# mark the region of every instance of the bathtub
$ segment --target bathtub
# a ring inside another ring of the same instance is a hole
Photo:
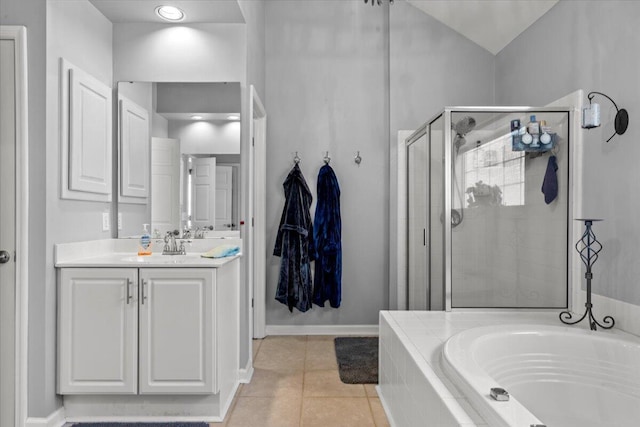
[[[640,340],[633,337],[566,327],[531,325],[481,327],[470,329],[453,336],[445,343],[442,353],[442,364],[445,372],[489,425],[493,427],[525,427],[539,425],[553,427],[640,427]],[[490,397],[490,388],[503,387],[510,395],[509,401],[497,401]]]

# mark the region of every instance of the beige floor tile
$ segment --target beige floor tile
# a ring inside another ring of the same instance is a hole
[[[330,335],[310,335],[312,336],[307,336],[307,342],[322,341],[331,341],[333,342],[335,340],[336,336]]]
[[[337,369],[338,367],[335,351],[335,347],[333,339],[309,339],[307,343],[305,363],[305,370],[318,370]]]
[[[262,369],[256,368],[250,383],[244,384],[240,392],[240,396],[266,397],[284,397],[289,396],[298,397],[302,396],[303,382],[303,371],[281,371]]]
[[[377,398],[378,396],[376,388],[377,384],[364,384],[364,386],[366,393],[368,397],[375,397]]]
[[[389,427],[390,425],[387,418],[384,410],[379,398],[370,397],[369,400],[370,405],[376,427]]]
[[[259,339],[253,339],[252,342],[252,346],[253,358],[254,360],[259,350],[261,344],[263,340]]]
[[[304,378],[304,382],[303,397],[366,397],[365,388],[360,384],[345,384],[341,381],[337,370],[318,370],[314,371],[305,371]]]
[[[301,397],[288,397],[269,398],[259,397],[238,397],[235,407],[227,423],[227,427],[299,427],[300,421]]]
[[[303,370],[306,350],[306,337],[291,337],[277,336],[275,337],[266,337],[260,345],[260,347],[254,362],[254,367],[257,368],[271,370],[290,371]]]
[[[373,427],[375,426],[372,414],[367,398],[343,398],[339,397],[325,398],[307,398],[303,398],[301,427]]]

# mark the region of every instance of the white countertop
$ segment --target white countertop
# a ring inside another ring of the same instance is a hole
[[[92,257],[72,259],[56,263],[56,267],[64,268],[69,267],[132,267],[136,268],[143,267],[181,267],[218,268],[223,266],[232,260],[240,257],[240,255],[222,258],[204,258],[198,253],[189,253],[185,255],[168,255],[154,254],[147,256],[139,256],[127,252],[123,253],[114,253]]]
[[[200,255],[221,244],[234,244],[242,248],[240,239],[220,239],[216,241],[212,239],[202,239],[194,241],[187,246],[187,255],[161,255],[161,249],[151,255],[143,256],[137,256],[137,241],[133,239],[105,239],[93,241],[59,244],[55,245],[55,267],[61,268],[74,267],[124,267],[139,268],[143,267],[158,268],[176,267],[209,268],[220,268],[243,254],[239,254],[231,257],[219,258],[204,258]],[[158,241],[154,248],[160,248],[162,242]]]

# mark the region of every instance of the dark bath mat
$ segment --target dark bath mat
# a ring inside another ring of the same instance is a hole
[[[74,423],[71,427],[209,427],[209,423],[201,422],[159,422],[148,423],[142,422],[138,423],[134,422],[91,422],[89,423]]]
[[[338,337],[334,339],[340,378],[343,383],[352,384],[378,384],[378,337]]]

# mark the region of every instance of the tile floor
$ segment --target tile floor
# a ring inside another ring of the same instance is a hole
[[[374,385],[359,385],[343,384],[339,378],[333,340],[333,336],[271,336],[261,340],[254,340],[254,373],[251,383],[241,385],[224,422],[211,424],[212,427],[375,427],[389,426]]]

